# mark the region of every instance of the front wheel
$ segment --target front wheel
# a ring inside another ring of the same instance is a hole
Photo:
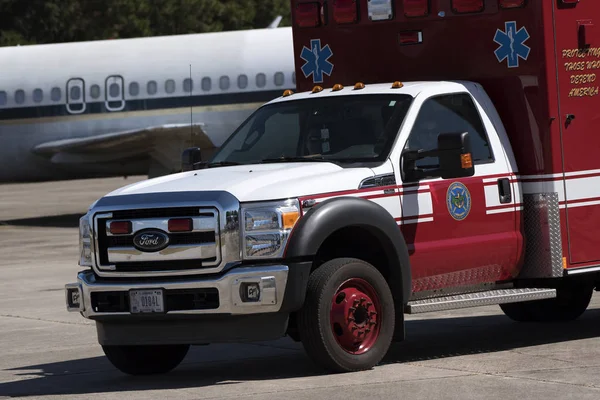
[[[315,270],[309,278],[305,303],[298,313],[298,328],[299,336],[308,355],[314,362],[333,372],[346,372],[370,369],[379,363],[387,352],[391,343],[395,326],[395,316],[393,296],[385,279],[375,267],[361,260],[348,258],[341,258],[328,261]]]
[[[183,361],[189,350],[190,345],[149,345],[145,346],[102,346],[105,354],[111,363],[122,372],[131,375],[145,375],[166,373],[177,367]]]

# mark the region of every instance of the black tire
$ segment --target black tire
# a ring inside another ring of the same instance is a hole
[[[528,304],[525,302],[520,302],[518,303],[514,303],[500,304],[500,308],[504,313],[507,316],[511,319],[518,322],[528,322],[533,320],[532,316],[529,312],[527,306]]]
[[[381,361],[389,349],[395,329],[395,313],[393,296],[385,279],[375,267],[361,260],[349,258],[339,258],[328,261],[317,268],[309,278],[305,303],[298,313],[298,332],[306,352],[316,364],[331,372],[347,372],[371,369]],[[364,343],[368,348],[356,350],[357,354],[351,353],[355,344],[355,334],[366,339]],[[330,321],[331,316],[344,320],[343,324]],[[338,340],[345,342],[346,350]],[[344,287],[350,284],[354,287]],[[347,306],[350,311],[346,314]]]
[[[146,375],[167,373],[175,368],[183,361],[189,350],[190,345],[147,345],[143,346],[102,346],[104,353],[112,364],[122,372],[131,375]]]
[[[589,305],[594,290],[594,286],[586,283],[573,283],[569,282],[557,289],[557,298],[547,299],[529,302],[506,304],[500,306],[504,313],[510,318],[516,321],[523,322],[563,322],[575,320],[583,314]]]
[[[592,285],[584,284],[568,284],[557,289],[557,298],[549,299],[533,302],[528,305],[529,312],[532,314],[535,321],[544,322],[562,322],[575,320],[581,316],[586,310],[591,300],[594,288]]]

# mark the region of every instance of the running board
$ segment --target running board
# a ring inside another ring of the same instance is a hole
[[[409,302],[405,309],[406,313],[411,314],[431,312],[465,308],[492,305],[547,299],[556,297],[556,289],[504,289],[500,290],[495,290],[433,298],[426,299]]]

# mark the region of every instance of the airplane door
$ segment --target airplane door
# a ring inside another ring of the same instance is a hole
[[[83,80],[79,78],[74,78],[67,81],[66,105],[67,111],[72,114],[76,114],[83,113],[86,107],[85,100],[85,85]]]
[[[106,108],[110,111],[118,111],[123,110],[125,106],[124,95],[124,84],[122,76],[109,76],[106,80],[105,90],[106,96],[105,104]]]

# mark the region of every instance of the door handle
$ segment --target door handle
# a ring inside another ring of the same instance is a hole
[[[502,178],[498,180],[499,196],[501,205],[502,204],[511,203],[512,201],[512,192],[510,182],[511,181],[507,178]]]

